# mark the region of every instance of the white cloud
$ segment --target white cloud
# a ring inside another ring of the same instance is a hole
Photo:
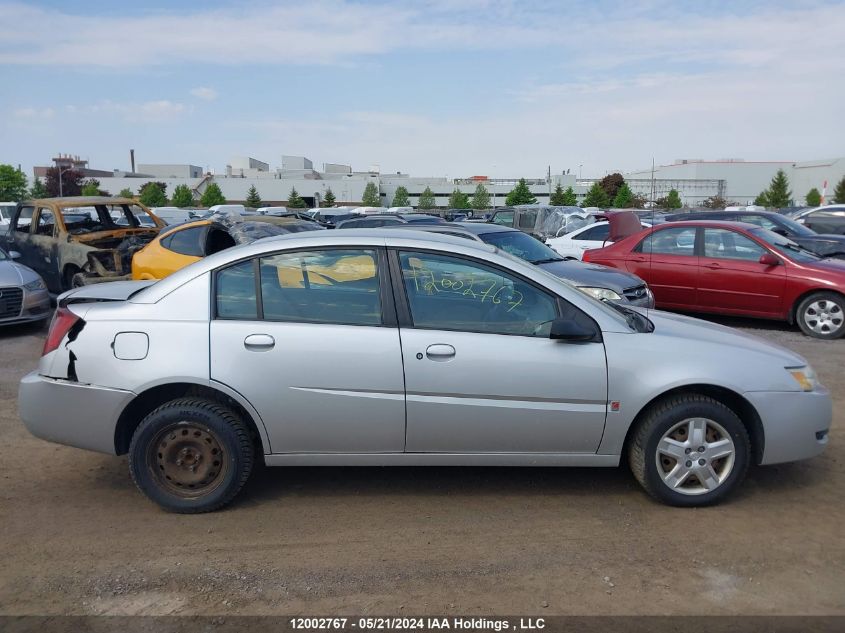
[[[218,96],[218,92],[210,87],[198,87],[191,90],[190,94],[197,98],[208,101],[214,101]]]
[[[75,106],[68,106],[75,112],[81,111],[88,114],[105,115],[115,115],[126,122],[135,123],[157,123],[171,121],[177,119],[182,115],[191,111],[191,107],[184,104],[167,100],[157,100],[142,102],[117,102],[109,100],[105,100],[97,103],[81,107]]]
[[[25,107],[23,108],[19,108],[13,111],[14,116],[19,119],[31,120],[46,119],[51,119],[55,114],[54,109],[48,107],[46,108]]]

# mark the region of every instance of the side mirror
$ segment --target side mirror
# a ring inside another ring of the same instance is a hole
[[[768,266],[776,266],[781,264],[781,260],[777,257],[771,253],[765,253],[760,256],[759,263]]]
[[[9,256],[12,260],[16,260],[21,258],[21,253],[13,250],[8,252]]]
[[[567,342],[587,342],[596,340],[597,336],[595,329],[586,327],[572,319],[558,318],[551,322],[549,338],[555,340],[559,340]]]

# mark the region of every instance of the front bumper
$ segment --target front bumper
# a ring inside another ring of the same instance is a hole
[[[832,402],[829,392],[822,386],[811,392],[748,392],[743,394],[755,408],[760,416],[764,431],[764,448],[761,464],[771,464],[801,460],[813,457],[823,452],[828,443],[828,433],[832,420]]]
[[[23,294],[21,301],[19,313],[0,318],[0,325],[6,325],[41,321],[47,318],[51,315],[51,310],[49,292],[45,289],[33,292],[22,289]]]
[[[133,392],[83,384],[44,377],[32,371],[21,380],[18,399],[19,414],[26,428],[36,437],[61,444],[115,455],[115,431],[117,420],[124,409],[135,396]]]

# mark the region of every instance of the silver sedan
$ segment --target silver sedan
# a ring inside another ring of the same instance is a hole
[[[270,466],[405,465],[617,466],[624,459],[647,492],[669,505],[696,506],[720,501],[739,485],[751,463],[769,464],[813,457],[826,447],[833,409],[829,395],[802,356],[731,329],[674,314],[599,302],[548,273],[491,246],[443,235],[418,235],[408,230],[365,229],[299,234],[261,240],[207,257],[158,282],[118,282],[80,288],[61,296],[38,369],[22,379],[19,413],[33,435],[55,442],[118,455],[128,453],[131,475],[144,493],[167,510],[190,513],[217,509],[234,499],[258,461]]]
[[[8,253],[0,247],[0,325],[21,323],[42,322],[50,316],[50,300],[46,285],[41,277],[32,269],[16,261],[20,257],[17,252]]]

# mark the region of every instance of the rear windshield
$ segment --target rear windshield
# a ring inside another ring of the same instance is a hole
[[[125,228],[155,227],[156,223],[150,215],[142,207],[132,204],[103,204],[97,205],[64,209],[60,211],[68,233],[75,235],[80,235],[88,233]]]

